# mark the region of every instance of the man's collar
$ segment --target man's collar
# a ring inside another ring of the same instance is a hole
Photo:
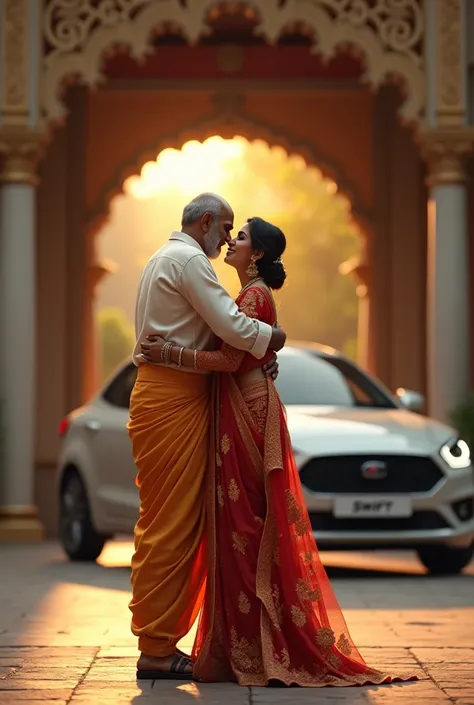
[[[170,240],[178,240],[182,242],[192,246],[202,251],[202,248],[196,240],[190,236],[182,232],[178,231],[173,231],[170,236]]]

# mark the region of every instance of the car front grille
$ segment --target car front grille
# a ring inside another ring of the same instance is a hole
[[[300,472],[301,483],[312,492],[339,494],[365,494],[408,493],[425,492],[431,490],[444,476],[442,472],[430,458],[415,456],[376,455],[364,456],[358,456],[351,455],[313,458],[304,465]],[[362,474],[362,464],[373,461],[379,461],[386,464],[387,476],[381,479],[365,479]]]
[[[358,531],[362,532],[417,531],[449,528],[447,522],[436,511],[416,511],[411,517],[401,518],[338,518],[329,513],[310,513],[309,517],[314,532],[343,532]]]

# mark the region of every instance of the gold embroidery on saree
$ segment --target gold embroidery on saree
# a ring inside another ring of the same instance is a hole
[[[211,568],[208,583],[211,587],[210,600],[210,629],[197,660],[197,666],[209,674],[212,680],[217,673],[219,680],[237,678],[241,685],[267,685],[269,679],[278,679],[287,684],[294,683],[302,686],[347,685],[369,683],[377,684],[389,679],[389,675],[367,667],[361,674],[333,675],[319,663],[307,663],[305,669],[301,663],[291,661],[302,657],[292,649],[281,649],[284,644],[274,645],[275,634],[271,616],[274,612],[272,571],[276,571],[274,557],[278,551],[278,538],[276,534],[271,502],[268,506],[260,549],[257,574],[257,593],[263,604],[260,633],[255,633],[255,639],[239,639],[236,630],[232,628],[231,635],[223,621],[221,607],[215,597],[213,576],[216,570],[217,556],[215,530],[215,505],[218,498],[216,473],[217,455],[212,454],[213,468],[209,487],[208,512],[212,518],[212,526],[210,531],[211,553]],[[330,628],[329,639],[323,638],[323,642],[329,642],[329,646],[322,648],[322,658],[327,660],[328,668],[336,655]],[[342,655],[347,645],[351,649],[351,644],[344,633],[337,639],[337,647]],[[218,651],[224,652],[224,643],[228,644],[230,636],[231,659],[218,657]],[[217,434],[214,438],[215,447],[221,444],[217,414],[216,418]],[[240,420],[247,418],[239,402],[237,409]],[[316,554],[305,549],[310,566]],[[280,609],[280,591],[276,585],[275,595]],[[214,661],[216,671],[212,672],[210,660]],[[320,640],[323,635],[319,629],[318,633]],[[251,450],[257,450],[254,443]],[[212,634],[212,647],[209,641]],[[314,587],[318,584],[315,578]],[[411,676],[401,676],[406,679]]]
[[[281,662],[284,668],[289,668],[290,666],[290,658],[288,650],[285,647],[281,652]]]
[[[228,492],[228,496],[231,501],[236,502],[237,502],[240,496],[240,490],[235,479],[233,478],[232,478],[229,483]]]
[[[258,433],[263,436],[265,434],[267,417],[268,403],[268,389],[266,379],[241,390],[243,399],[246,404],[252,418],[253,426]]]
[[[224,434],[221,440],[221,450],[224,455],[228,453],[230,450],[231,446],[231,442],[227,434]]]
[[[260,673],[263,668],[262,657],[259,638],[251,641],[245,638],[238,639],[235,627],[231,627],[231,656],[238,670],[245,673]]]
[[[280,600],[280,593],[278,585],[274,585],[271,594],[273,601],[274,615],[269,615],[271,616],[273,625],[277,631],[281,630],[281,626],[283,619],[283,606]]]
[[[251,608],[251,604],[249,599],[246,594],[242,591],[241,591],[239,595],[238,606],[239,606],[239,610],[241,613],[246,615],[250,613]]]
[[[290,524],[295,524],[299,520],[301,516],[302,510],[299,504],[295,495],[291,490],[287,489],[285,492],[286,508],[287,512],[288,520]]]
[[[331,666],[337,670],[338,670],[342,667],[342,662],[340,658],[337,654],[333,652],[329,652],[327,656],[327,661]]]
[[[219,506],[222,508],[224,507],[224,492],[221,484],[217,484],[217,497]]]
[[[308,520],[306,515],[302,515],[295,523],[295,530],[298,537],[300,537],[305,536],[309,529],[309,525]]]
[[[301,602],[314,602],[318,601],[321,597],[321,593],[318,588],[314,589],[304,580],[300,577],[297,582],[296,589],[297,595]]]
[[[268,404],[267,419],[265,433],[264,456],[264,469],[266,476],[273,470],[283,468],[283,458],[281,438],[281,424],[280,413],[282,406],[273,381],[267,378],[268,398]]]
[[[237,551],[243,555],[246,555],[246,549],[248,544],[248,540],[243,536],[234,531],[232,534],[233,542],[233,548]]]
[[[285,493],[286,509],[289,523],[295,527],[296,538],[304,536],[308,533],[310,527],[307,512],[302,508],[295,495],[291,490],[287,489]]]
[[[253,318],[258,318],[257,314],[259,309],[261,309],[264,303],[264,298],[262,293],[257,288],[253,288],[247,292],[243,298],[240,304],[240,308],[248,317]]]
[[[281,656],[273,652],[269,658],[270,663],[266,664],[267,675],[264,674],[265,681],[260,684],[266,685],[269,679],[279,680],[284,683],[289,684],[294,683],[298,685],[315,685],[315,680],[320,685],[327,685],[332,678],[324,667],[315,663],[311,669],[311,673],[303,667],[291,667],[291,659],[288,651],[286,648],[281,651]]]
[[[328,627],[321,627],[317,632],[315,638],[316,644],[322,648],[327,649],[334,645],[336,640],[333,630]]]
[[[291,613],[293,622],[297,627],[301,628],[305,625],[307,620],[305,614],[301,608],[295,605],[291,606]]]
[[[339,637],[336,645],[340,652],[348,656],[350,655],[352,651],[352,647],[347,637],[343,632]]]

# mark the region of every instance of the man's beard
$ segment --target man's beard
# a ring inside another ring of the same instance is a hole
[[[220,241],[221,239],[219,231],[219,223],[213,222],[209,232],[204,234],[204,250],[209,259],[213,259],[218,257],[220,253],[221,249]]]

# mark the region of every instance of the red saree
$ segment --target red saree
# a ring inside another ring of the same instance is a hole
[[[273,382],[266,378],[240,390],[232,373],[223,372],[215,377],[213,396],[215,420],[213,424],[207,507],[210,549],[210,564],[206,593],[193,652],[196,678],[206,681],[236,681],[243,686],[264,686],[273,681],[309,687],[378,684],[395,680],[394,676],[370,668],[354,646],[341,611],[320,559],[309,521],[288,433],[284,410]],[[245,312],[269,323],[274,323],[275,313],[272,296],[262,285],[247,289],[238,303]],[[249,355],[245,355],[239,371],[261,365]]]

